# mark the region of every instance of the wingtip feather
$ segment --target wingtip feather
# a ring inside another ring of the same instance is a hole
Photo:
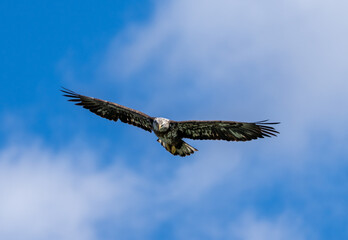
[[[280,122],[267,122],[270,120],[266,119],[268,120],[257,121],[259,122],[254,122],[259,128],[261,132],[261,135],[265,137],[277,137],[277,133],[278,134],[280,133],[273,127],[268,125],[273,125],[280,124]]]

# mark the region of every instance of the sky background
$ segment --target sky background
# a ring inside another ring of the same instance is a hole
[[[301,0],[265,1],[247,0],[190,0],[66,1],[0,1],[0,239],[12,240],[77,239],[83,240],[134,239],[235,239],[239,240],[348,239],[348,110],[348,26],[348,1]],[[178,120],[192,119],[254,121],[268,119],[282,122],[277,128],[281,133],[278,137],[243,143],[187,140],[200,151],[191,156],[183,158],[172,156],[157,142],[155,135],[125,124],[108,121],[66,101],[59,91],[61,85],[82,94],[116,102],[152,115]]]

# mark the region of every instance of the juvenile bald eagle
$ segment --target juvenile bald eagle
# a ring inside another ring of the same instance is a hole
[[[260,138],[275,136],[279,133],[274,128],[269,125],[279,124],[275,122],[260,121],[251,123],[231,121],[175,121],[160,117],[151,117],[139,111],[114,103],[78,94],[63,87],[62,91],[66,97],[70,98],[69,101],[76,102],[76,105],[79,105],[104,118],[115,121],[119,119],[123,122],[129,124],[139,127],[150,132],[154,131],[158,139],[157,141],[169,152],[174,155],[179,155],[183,157],[192,154],[196,149],[182,140],[184,138],[188,138],[196,140],[215,140],[238,141],[247,141]]]

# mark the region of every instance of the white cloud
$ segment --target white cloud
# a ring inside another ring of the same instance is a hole
[[[150,236],[160,228],[162,223],[177,218],[182,218],[183,222],[173,223],[174,235],[199,233],[207,237],[210,233],[199,230],[192,232],[191,226],[203,225],[207,222],[207,217],[197,218],[194,213],[198,211],[208,202],[215,203],[215,197],[220,196],[230,199],[236,199],[230,202],[238,201],[238,195],[257,188],[265,183],[256,172],[249,172],[250,168],[249,164],[256,164],[244,160],[232,149],[225,151],[223,147],[213,146],[214,151],[209,150],[206,156],[196,159],[192,158],[186,159],[178,166],[173,164],[172,159],[166,163],[171,168],[177,166],[168,177],[157,177],[147,173],[153,169],[153,163],[148,164],[137,170],[119,164],[120,160],[116,156],[113,163],[106,169],[97,165],[100,160],[98,151],[88,147],[83,147],[76,145],[66,145],[64,150],[55,150],[36,142],[24,145],[9,145],[0,150],[0,239],[82,239],[91,240],[103,238],[107,239],[117,237],[124,240],[130,237],[137,239],[142,239],[146,236]],[[251,180],[247,172],[254,174]],[[225,192],[224,188],[228,187],[229,191]],[[266,182],[271,181],[271,176]],[[220,233],[226,235],[226,231]]]
[[[346,62],[348,62],[348,33],[346,25],[348,18],[344,11],[348,6],[347,1],[275,1],[271,0],[260,2],[255,0],[241,1],[218,0],[214,1],[179,0],[159,3],[156,13],[150,22],[132,29],[117,37],[109,50],[106,65],[109,73],[121,80],[120,75],[125,74],[127,79],[141,74],[141,80],[152,86],[150,106],[167,114],[168,106],[172,106],[169,113],[180,108],[177,112],[191,118],[233,118],[237,120],[252,120],[256,118],[269,118],[282,121],[285,126],[282,130],[282,134],[287,136],[282,149],[290,147],[295,151],[303,151],[315,132],[321,131],[323,135],[339,139],[347,139],[347,131],[341,131],[348,119],[348,115],[343,110],[348,99],[346,92],[348,85],[346,78]]]
[[[169,182],[170,183],[164,187],[168,193],[165,199],[171,201],[180,202],[184,204],[190,204],[197,201],[208,194],[211,189],[215,186],[222,183],[228,179],[230,179],[230,175],[234,173],[239,166],[240,156],[235,153],[231,153],[228,158],[224,156],[228,155],[220,148],[215,145],[214,152],[207,150],[207,155],[202,158],[197,159],[182,166],[176,173],[173,180]]]
[[[0,239],[84,239],[89,240],[98,239],[102,236],[112,238],[116,236],[121,239],[133,236],[134,239],[141,239],[148,234],[152,233],[162,222],[172,218],[185,207],[195,207],[201,199],[209,196],[209,192],[213,190],[215,186],[223,183],[238,168],[238,156],[222,161],[215,161],[210,157],[196,161],[187,162],[176,169],[172,177],[161,179],[145,175],[152,166],[145,166],[146,169],[136,171],[130,167],[122,166],[117,161],[106,169],[97,166],[99,152],[86,148],[66,145],[65,150],[57,151],[38,143],[32,143],[25,146],[12,144],[0,150]]]
[[[323,1],[295,1],[287,1],[279,2],[271,0],[261,3],[255,0],[243,1],[218,0],[213,2],[208,0],[199,1],[193,0],[186,1],[178,0],[159,4],[156,14],[148,24],[125,32],[128,41],[119,43],[123,36],[117,36],[114,45],[115,49],[110,49],[110,71],[124,71],[132,73],[152,64],[154,59],[157,67],[155,75],[164,67],[166,76],[174,81],[179,81],[177,77],[172,78],[169,74],[175,72],[169,71],[173,66],[176,71],[183,68],[195,71],[204,77],[190,80],[192,81],[206,81],[221,70],[223,82],[230,81],[237,66],[242,68],[244,64],[257,63],[262,65],[270,57],[292,65],[285,66],[291,73],[296,67],[297,72],[306,63],[313,67],[318,63],[330,63],[327,58],[315,58],[319,55],[327,57],[331,55],[331,63],[334,67],[338,63],[344,68],[343,61],[346,57],[344,44],[348,34],[344,24],[347,17],[343,10],[347,3],[339,0],[331,2]],[[220,79],[210,79],[210,83]],[[344,59],[335,59],[338,55]],[[263,82],[268,80],[263,78]]]
[[[64,152],[55,152],[41,146],[30,145],[23,147],[11,146],[0,151],[0,190],[1,194],[0,203],[0,239],[96,239],[97,233],[94,226],[99,220],[121,218],[127,215],[127,211],[137,203],[137,192],[133,190],[139,185],[139,180],[133,175],[123,169],[115,168],[111,170],[98,170],[76,163],[82,161],[95,161],[82,153],[80,158],[74,158],[74,153]]]
[[[177,224],[174,235],[174,239],[212,239],[221,240],[225,239],[246,240],[268,240],[317,239],[315,234],[308,229],[301,218],[293,214],[286,212],[271,216],[260,216],[255,211],[245,210],[245,209],[237,214],[231,214],[227,220],[222,218],[220,219],[213,216],[205,217],[198,219],[192,216],[185,218],[180,218],[180,223]],[[205,208],[200,210],[204,212]],[[197,211],[196,214],[200,214]]]
[[[305,230],[301,226],[301,221],[295,217],[290,215],[286,214],[281,215],[274,218],[263,218],[257,217],[252,213],[246,213],[242,215],[238,221],[233,223],[230,228],[231,239],[242,240],[277,240],[308,239],[306,235]]]

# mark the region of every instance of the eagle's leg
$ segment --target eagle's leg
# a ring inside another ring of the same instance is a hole
[[[179,155],[182,157],[184,157],[194,153],[195,151],[199,151],[197,149],[191,146],[182,140],[179,140],[177,143],[173,144],[168,143],[160,139],[156,140],[169,152],[174,155]]]

